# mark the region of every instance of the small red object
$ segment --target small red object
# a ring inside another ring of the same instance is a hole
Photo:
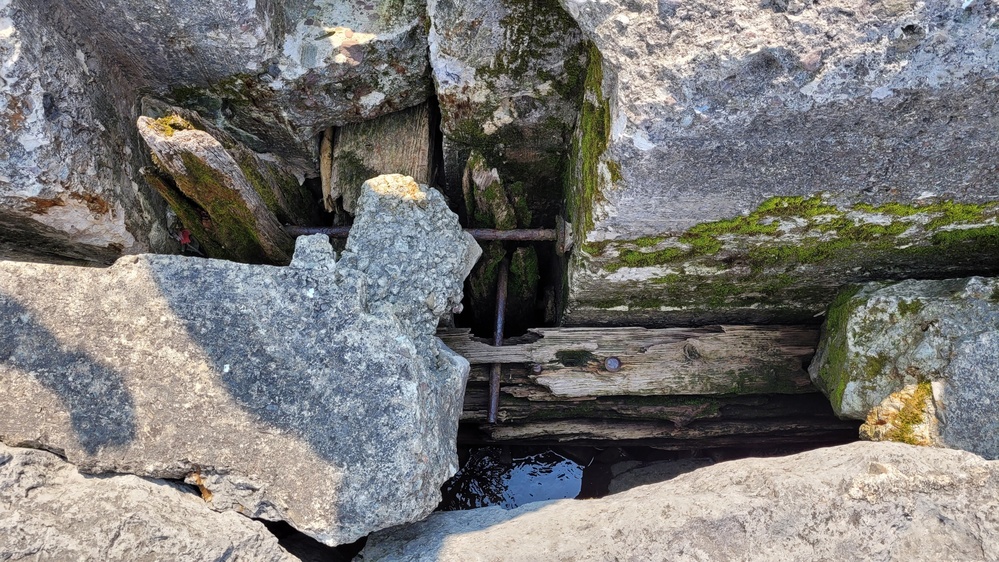
[[[189,230],[185,229],[180,231],[180,238],[179,240],[182,245],[186,245],[191,244],[191,238]]]

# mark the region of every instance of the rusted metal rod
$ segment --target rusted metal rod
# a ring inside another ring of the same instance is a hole
[[[464,229],[477,240],[535,241],[555,241],[558,237],[557,231],[553,229],[520,229],[508,230],[486,229]],[[350,226],[326,227],[285,226],[284,231],[293,236],[298,236],[316,234],[324,234],[336,238],[343,238],[349,236]]]
[[[507,291],[509,267],[509,259],[505,258],[500,262],[497,279],[495,325],[493,345],[497,347],[502,346],[503,342],[506,306],[507,300]],[[497,420],[499,400],[501,364],[495,363],[490,367],[489,390],[489,400],[487,420],[489,424],[495,424]]]
[[[349,234],[350,226],[324,227],[306,227],[289,225],[284,227],[285,232],[292,236],[300,236],[318,234],[325,234],[330,237],[335,238],[346,238]]]
[[[496,240],[519,241],[554,241],[558,238],[556,229],[520,229],[508,230],[486,229],[464,229],[477,240]]]

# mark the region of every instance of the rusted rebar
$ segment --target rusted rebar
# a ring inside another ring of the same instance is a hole
[[[556,241],[558,232],[554,229],[518,229],[508,230],[486,229],[464,229],[477,240],[495,240],[518,241]]]
[[[499,347],[503,344],[509,265],[509,259],[505,258],[500,262],[497,278],[495,324],[493,346]],[[489,400],[487,420],[491,425],[496,423],[498,414],[501,368],[501,364],[493,363],[490,368],[489,389]]]
[[[554,229],[518,229],[508,230],[486,229],[464,229],[477,240],[526,241],[556,241],[559,233]],[[292,236],[297,236],[317,234],[323,234],[335,238],[344,238],[349,236],[350,226],[323,227],[284,226],[285,231]]]
[[[346,238],[349,234],[351,226],[321,227],[306,227],[289,225],[284,227],[285,232],[294,237],[307,235],[320,234],[325,234],[332,238]]]

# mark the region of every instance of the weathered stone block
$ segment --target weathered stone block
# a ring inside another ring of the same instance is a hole
[[[441,128],[444,135],[444,169],[451,193],[457,194],[462,184],[462,172],[473,149],[492,168],[497,168],[510,197],[530,212],[527,217],[517,216],[519,227],[552,226],[561,207],[563,178],[569,150],[567,141],[577,120],[581,99],[581,81],[587,55],[583,34],[567,12],[554,0],[478,0],[472,1],[434,0],[428,1],[430,61],[441,111]],[[507,228],[497,223],[480,226]]]
[[[279,546],[276,538],[260,523],[234,513],[214,513],[201,497],[175,484],[127,475],[108,477],[90,477],[80,474],[75,467],[47,451],[13,448],[0,444],[0,558],[7,560],[94,560],[111,561],[155,560],[196,561],[230,559],[275,562],[297,560]]]
[[[999,458],[999,391],[996,386],[999,352],[999,280],[975,277],[941,281],[905,281],[897,284],[873,283],[843,291],[829,310],[818,350],[809,370],[812,379],[829,398],[838,416],[868,421],[860,432],[867,438],[940,445],[968,450],[989,458]]]
[[[614,0],[598,2],[561,1],[596,48],[591,56],[576,143],[568,205],[579,243],[570,266],[566,316],[568,324],[616,323],[654,325],[691,323],[803,321],[822,311],[842,283],[886,279],[990,274],[999,271],[994,219],[999,211],[996,122],[999,117],[999,8],[995,3],[907,2],[858,6],[851,2],[686,2]]]
[[[384,0],[363,4],[345,1],[317,2],[310,0],[271,1],[213,0],[206,2],[174,2],[158,0],[77,0],[54,2],[45,0],[60,32],[76,33],[86,29],[85,39],[101,47],[103,64],[123,68],[126,90],[150,92],[201,114],[255,151],[277,153],[310,172],[315,169],[312,159],[314,136],[329,126],[366,119],[422,103],[431,95],[425,26],[427,17],[425,0]]]
[[[374,530],[422,518],[438,504],[440,484],[456,470],[455,440],[468,364],[433,336],[439,316],[460,302],[462,282],[478,254],[478,247],[462,230],[440,194],[401,176],[381,176],[367,182],[360,198],[358,216],[342,258],[334,263],[332,249],[323,237],[303,238],[291,267],[256,266],[173,256],[129,256],[105,270],[0,262],[0,422],[0,440],[10,445],[28,445],[56,450],[86,472],[183,478],[201,487],[213,509],[287,522],[329,545],[350,542]]]
[[[490,507],[469,511],[436,513],[423,522],[375,534],[369,538],[361,557],[365,562],[380,560],[409,561],[432,559],[442,562],[473,560],[780,560],[795,561],[853,559],[874,560],[989,560],[997,558],[999,464],[962,451],[927,449],[892,443],[858,443],[779,458],[757,458],[725,462],[684,474],[664,483],[642,486],[601,499],[531,503],[512,510]]]
[[[108,265],[123,253],[166,251],[172,246],[162,217],[163,205],[137,174],[137,166],[132,166],[132,119],[126,114],[133,101],[117,99],[107,78],[98,76],[90,51],[63,33],[52,30],[44,22],[45,7],[38,2],[2,0],[0,4],[0,256],[27,260]]]

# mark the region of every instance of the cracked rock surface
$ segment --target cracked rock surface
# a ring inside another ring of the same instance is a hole
[[[439,512],[422,522],[371,535],[362,553],[364,561],[391,560],[395,562],[425,560],[451,561],[744,560],[802,561],[821,560],[995,560],[998,556],[999,463],[962,451],[915,447],[903,444],[862,442],[779,458],[753,458],[721,463],[684,474],[666,482],[644,486],[596,500],[564,500],[528,504],[512,510],[493,507],[461,512]]]
[[[438,317],[461,301],[462,281],[478,254],[478,247],[462,230],[440,194],[398,174],[366,181],[348,247],[338,262],[324,237],[301,238],[290,267],[254,266],[214,260],[145,255],[123,258],[107,269],[0,262],[0,420],[0,441],[12,446],[30,446],[59,451],[88,473],[128,473],[153,477],[182,478],[203,488],[213,509],[287,522],[328,545],[343,544],[382,528],[423,518],[439,503],[439,487],[457,468],[455,438],[469,364],[433,337]]]
[[[192,561],[232,559],[267,562],[290,562],[296,559],[280,547],[276,538],[260,523],[233,513],[214,513],[198,495],[171,483],[132,476],[92,477],[80,474],[74,466],[45,451],[8,447],[0,443],[0,560],[100,560],[104,561],[161,560]]]

